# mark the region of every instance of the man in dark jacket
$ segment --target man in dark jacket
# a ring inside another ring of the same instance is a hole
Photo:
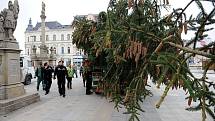
[[[45,64],[44,62],[44,82],[46,86],[45,89],[46,93],[44,94],[47,95],[49,93],[52,82],[52,74],[54,71],[52,67],[48,65],[47,61]]]
[[[39,91],[39,88],[41,81],[42,83],[43,90],[45,90],[44,75],[44,69],[42,65],[42,61],[37,68],[35,72],[35,79],[37,76],[37,91]]]
[[[85,80],[86,80],[86,95],[89,95],[93,93],[91,91],[92,87],[92,71],[91,62],[90,64],[89,60],[85,60],[84,65],[84,71],[83,75]]]
[[[58,65],[55,69],[54,75],[54,79],[56,79],[56,75],[57,76],[59,92],[60,96],[66,97],[65,96],[65,78],[68,77],[67,70],[65,66],[63,65],[63,61],[62,60],[58,62]]]

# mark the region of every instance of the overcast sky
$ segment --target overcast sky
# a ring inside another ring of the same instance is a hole
[[[109,1],[110,0],[17,0],[19,1],[20,9],[17,28],[15,32],[15,36],[19,42],[20,44],[20,48],[24,50],[24,33],[26,28],[28,24],[29,18],[32,18],[32,22],[34,27],[36,23],[41,21],[40,17],[41,9],[41,2],[44,1],[46,5],[46,17],[47,15],[46,21],[57,21],[61,23],[62,24],[71,24],[72,21],[74,16],[76,15],[97,14],[101,11],[106,11]],[[190,0],[174,0],[170,0],[172,7],[177,8],[181,7],[185,7],[186,5]],[[2,8],[7,8],[7,5],[9,0],[0,0],[0,11],[4,9]],[[196,5],[194,4],[191,8],[187,10],[187,13],[191,14],[192,13],[198,13],[198,9],[196,9]],[[209,11],[213,8],[212,6],[208,4],[204,4]],[[215,31],[211,32],[212,33]]]

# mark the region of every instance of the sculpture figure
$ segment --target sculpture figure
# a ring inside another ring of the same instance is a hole
[[[46,3],[42,2],[42,8],[41,15],[45,16],[45,4]]]
[[[4,28],[4,24],[3,26],[4,22],[4,19],[2,14],[0,12],[0,40],[3,40],[4,38],[4,31],[5,33]]]
[[[12,1],[9,1],[8,4],[8,9],[5,8],[1,13],[1,14],[3,17],[4,20],[3,24],[4,22],[3,26],[5,34],[5,36],[6,38],[11,40],[15,38],[14,37],[13,34],[15,30],[17,25],[17,21],[18,17],[19,9],[18,1],[16,0],[15,0],[13,5]]]

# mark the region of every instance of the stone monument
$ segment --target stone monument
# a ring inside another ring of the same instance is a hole
[[[49,56],[47,52],[48,52],[48,48],[45,43],[45,35],[46,37],[45,30],[45,21],[46,17],[45,12],[45,4],[46,3],[42,2],[42,8],[40,18],[41,16],[41,45],[39,46],[40,52],[40,54],[37,54],[36,52],[37,48],[35,46],[32,48],[33,52],[31,55],[31,60],[34,61],[34,66],[38,67],[37,66],[42,62],[42,63],[46,62],[50,62],[48,63],[53,66],[54,65],[56,65],[56,58],[53,53],[54,50],[51,46],[50,52],[51,50],[51,54]]]
[[[13,35],[14,32],[16,28],[19,10],[19,7],[18,0],[14,0],[14,3],[11,1],[8,2],[8,9],[2,9],[4,10],[0,12],[0,115],[5,114],[30,104],[36,102],[40,100],[38,93],[33,94],[29,94],[25,92],[24,86],[21,82],[20,71],[20,55],[21,49],[20,51],[18,43]]]

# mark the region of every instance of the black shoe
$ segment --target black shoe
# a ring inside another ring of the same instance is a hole
[[[91,92],[87,92],[86,95],[90,95],[94,92],[89,91]]]
[[[62,96],[62,94],[59,95]]]
[[[65,95],[62,96],[65,98]]]
[[[47,95],[49,92],[48,91],[44,94]]]

